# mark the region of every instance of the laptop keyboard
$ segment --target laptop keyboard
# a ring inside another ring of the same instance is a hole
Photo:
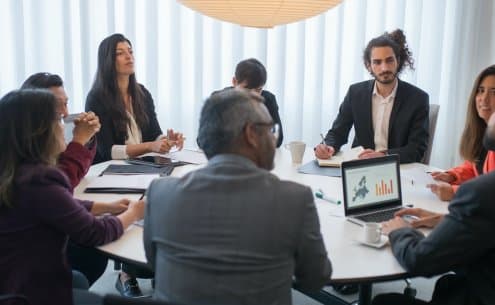
[[[389,220],[393,218],[395,213],[396,212],[401,209],[403,208],[401,207],[397,207],[399,208],[390,209],[371,213],[367,214],[353,216],[355,218],[365,222],[381,222]]]

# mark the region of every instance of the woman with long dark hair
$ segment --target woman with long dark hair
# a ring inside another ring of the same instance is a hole
[[[98,65],[95,80],[86,100],[86,111],[92,111],[99,117],[102,126],[100,131],[97,135],[98,145],[94,163],[115,159],[122,159],[152,152],[166,153],[174,146],[182,148],[184,140],[181,133],[176,133],[170,128],[164,136],[158,122],[152,97],[145,87],[136,81],[132,44],[123,34],[113,34],[102,41],[99,46],[98,53]]]
[[[120,237],[125,229],[135,221],[143,217],[144,209],[144,202],[131,202],[127,210],[119,215],[97,218],[87,209],[93,204],[73,198],[71,185],[69,179],[56,165],[57,158],[65,149],[64,130],[60,115],[57,111],[57,103],[54,95],[46,90],[20,90],[9,93],[0,100],[0,146],[2,150],[0,157],[0,243],[2,247],[2,254],[0,258],[0,272],[5,280],[0,281],[0,291],[4,294],[21,294],[27,297],[31,305],[42,304],[72,304],[71,273],[66,254],[66,247],[68,238],[82,245],[95,246],[110,242]]]
[[[99,117],[101,124],[100,132],[96,135],[98,144],[97,151],[94,161],[96,163],[114,159],[122,159],[138,156],[150,152],[165,153],[175,146],[182,149],[184,139],[181,133],[177,133],[170,129],[163,135],[156,116],[154,103],[151,95],[144,86],[136,82],[133,51],[131,41],[121,34],[113,34],[103,40],[100,44],[98,50],[98,62],[95,80],[86,100],[86,111],[92,111]],[[119,275],[116,283],[116,287],[122,295],[132,297],[140,297],[142,294],[135,275],[150,277],[150,273],[127,264],[123,264],[122,271]]]
[[[473,86],[468,103],[465,126],[461,139],[459,150],[462,157],[465,161],[460,165],[443,172],[433,172],[432,177],[439,182],[429,186],[431,189],[441,200],[448,201],[452,199],[460,184],[466,181],[491,171],[495,169],[495,152],[484,148],[483,143],[483,139],[487,126],[488,119],[495,110],[495,65],[491,65],[481,71],[475,80]]]

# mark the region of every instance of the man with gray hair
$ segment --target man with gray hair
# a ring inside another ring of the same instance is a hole
[[[155,298],[177,304],[291,304],[291,288],[292,284],[304,290],[318,290],[330,279],[332,270],[322,238],[316,209],[310,188],[292,182],[280,180],[269,172],[273,167],[277,127],[259,95],[238,89],[226,89],[213,95],[207,100],[202,109],[197,143],[209,160],[207,166],[180,178],[170,177],[155,180],[148,190],[144,230],[144,241],[147,259],[155,271]]]

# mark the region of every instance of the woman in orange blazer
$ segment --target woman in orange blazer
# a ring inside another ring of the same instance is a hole
[[[483,136],[487,126],[487,122],[491,114],[495,112],[495,64],[484,69],[475,80],[469,100],[466,121],[460,144],[460,153],[465,161],[460,165],[443,172],[433,172],[432,176],[438,183],[429,185],[430,188],[441,200],[448,201],[452,199],[459,185],[468,180],[495,169],[495,151],[487,151],[483,146]]]

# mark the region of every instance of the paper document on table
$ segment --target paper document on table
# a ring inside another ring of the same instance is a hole
[[[358,146],[347,150],[338,152],[338,153],[333,156],[329,159],[317,159],[318,163],[319,166],[332,167],[340,167],[342,162],[357,159],[359,155],[364,149],[362,146]]]
[[[425,169],[417,168],[409,168],[407,169],[401,169],[401,177],[402,183],[410,184],[411,185],[425,187],[429,184],[433,184],[437,183],[433,178],[429,172],[425,171]]]
[[[194,164],[203,164],[207,163],[207,161],[206,157],[202,151],[197,151],[193,150],[183,149],[184,150],[180,150],[173,152],[168,153],[164,155],[164,156],[172,159],[189,163]]]
[[[154,179],[159,177],[158,173],[151,175],[105,175],[94,178],[87,186],[85,190],[86,193],[144,193],[152,181]]]

